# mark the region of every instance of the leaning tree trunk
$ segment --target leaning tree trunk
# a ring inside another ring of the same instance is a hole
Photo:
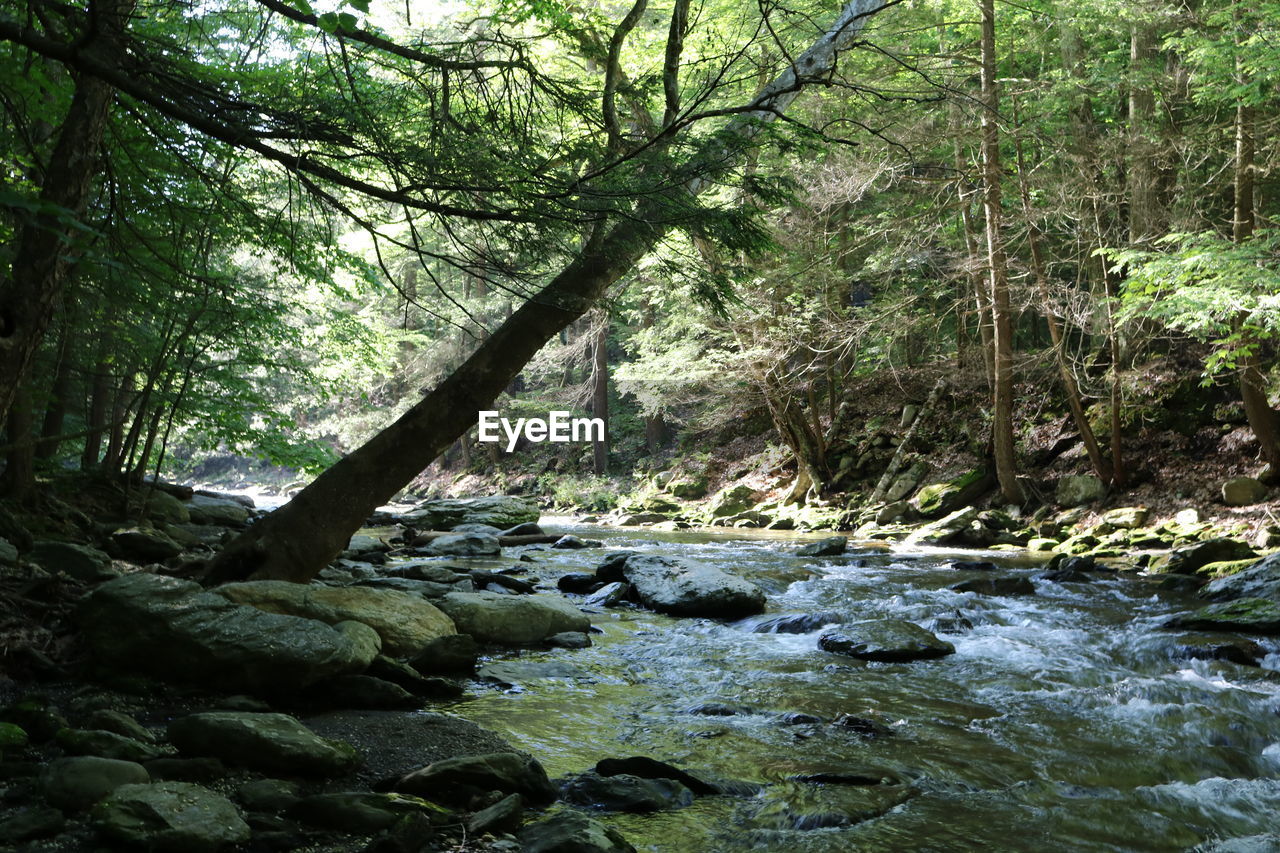
[[[658,224],[668,219],[659,206],[601,227],[573,261],[484,341],[467,361],[390,426],[332,466],[285,505],[246,531],[213,559],[207,577],[214,581],[253,577],[307,582],[341,551],[360,525],[476,421],[478,410],[486,409],[538,350],[567,325],[584,315],[603,294],[657,244],[670,225]],[[823,79],[833,70],[838,53],[854,41],[868,16],[884,7],[884,0],[850,0],[832,27],[746,106],[746,110],[706,143],[699,160],[702,172],[675,191],[700,193],[739,161],[741,151],[758,132],[791,104],[805,83]]]
[[[111,85],[93,76],[84,73],[77,79],[75,90],[46,171],[39,198],[47,212],[36,213],[21,229],[9,277],[0,286],[0,417],[9,412],[54,313],[72,262],[67,247],[78,235],[75,221],[86,209],[99,170],[97,161],[113,93]],[[95,26],[80,49],[96,51],[101,59],[113,64],[124,54],[120,39],[133,3],[129,0],[105,0],[94,4]]]

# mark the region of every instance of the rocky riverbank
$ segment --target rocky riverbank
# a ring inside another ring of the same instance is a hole
[[[853,661],[922,662],[954,653],[954,646],[912,621],[886,619],[847,622],[840,614],[767,615],[768,591],[723,567],[634,551],[591,552],[602,543],[543,531],[535,503],[514,497],[432,501],[374,518],[312,585],[257,581],[204,589],[191,578],[214,549],[259,513],[240,499],[164,486],[128,495],[103,487],[109,499],[80,504],[50,497],[41,515],[1,517],[0,577],[7,673],[0,685],[0,768],[4,781],[0,842],[29,850],[155,849],[160,850],[629,850],[631,845],[592,815],[684,807],[699,797],[752,795],[758,788],[639,756],[602,755],[594,769],[551,781],[535,757],[451,713],[452,704],[477,682],[510,687],[529,674],[519,649],[588,647],[595,619],[615,608],[641,608],[676,617],[761,620],[755,631],[803,633],[823,628],[817,647]],[[1257,666],[1264,652],[1247,637],[1280,634],[1280,561],[1206,523],[1189,516],[1155,521],[1140,507],[1116,508],[1095,519],[1079,508],[1029,515],[965,505],[965,483],[949,483],[852,519],[854,535],[811,542],[796,553],[817,560],[880,553],[889,542],[1014,550],[1043,569],[1033,577],[1004,575],[987,561],[955,563],[967,576],[953,590],[995,596],[1034,594],[1043,583],[1086,583],[1099,571],[1163,572],[1172,587],[1201,587],[1205,605],[1173,619],[1167,628],[1211,632],[1202,654]],[[583,552],[584,571],[549,574],[540,571],[539,549]],[[761,524],[769,509],[754,505],[710,519]],[[659,526],[693,523],[666,516],[615,520]],[[908,790],[880,779],[890,809]],[[874,738],[883,726],[872,719],[849,718]]]

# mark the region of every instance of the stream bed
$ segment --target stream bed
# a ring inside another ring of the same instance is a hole
[[[592,614],[599,633],[590,649],[525,652],[513,660],[537,665],[507,688],[482,683],[452,709],[535,755],[553,778],[591,769],[599,759],[649,756],[705,776],[759,784],[754,795],[703,797],[679,811],[605,816],[640,850],[680,853],[751,850],[812,851],[1280,850],[1280,657],[1272,645],[1262,668],[1188,657],[1179,650],[1188,635],[1159,628],[1162,622],[1195,600],[1135,576],[1095,573],[1089,583],[1036,582],[1036,595],[996,597],[950,591],[950,585],[981,573],[951,568],[953,559],[1004,561],[999,575],[1035,573],[993,553],[908,551],[828,558],[794,557],[796,536],[747,531],[662,533],[578,525],[563,530],[622,548],[704,562],[753,581],[769,594],[767,614],[734,622],[674,618],[627,607]],[[940,659],[903,663],[864,663],[817,649],[822,626],[802,634],[754,631],[771,616],[829,613],[844,621],[886,618],[914,621],[954,644],[957,653]],[[538,550],[532,569],[547,584],[565,572],[593,569],[602,552]],[[834,725],[843,714],[874,724]]]

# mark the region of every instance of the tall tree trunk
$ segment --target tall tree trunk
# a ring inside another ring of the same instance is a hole
[[[71,388],[72,349],[70,343],[72,339],[71,319],[69,313],[62,328],[57,354],[57,364],[53,381],[50,388],[40,430],[40,440],[35,449],[35,456],[40,459],[49,459],[56,455],[60,445],[59,437],[63,432]]]
[[[607,354],[608,316],[602,312],[595,339],[592,346],[593,356],[592,389],[592,416],[604,423],[603,435],[593,442],[593,471],[596,476],[602,476],[608,473],[609,451],[609,403],[608,390],[609,370]]]
[[[635,217],[599,224],[575,258],[480,345],[466,361],[395,422],[321,474],[288,503],[251,527],[214,558],[208,576],[214,581],[250,577],[308,581],[336,556],[371,512],[397,492],[476,421],[478,410],[486,409],[535,353],[558,332],[585,314],[604,293],[654,247],[670,226],[669,207],[645,201]],[[698,194],[740,159],[740,150],[769,122],[790,105],[807,80],[819,79],[833,68],[839,52],[855,40],[868,16],[883,7],[883,0],[851,0],[842,10],[834,25],[748,105],[748,109],[707,142],[698,161],[705,169],[678,190]]]
[[[1149,22],[1136,22],[1131,26],[1128,107],[1128,135],[1126,153],[1126,174],[1128,205],[1129,241],[1132,246],[1144,244],[1157,234],[1159,227],[1158,197],[1155,162],[1156,147],[1152,141],[1155,98],[1149,77],[1153,58],[1156,52],[1154,30]]]
[[[86,435],[81,458],[81,470],[89,470],[98,464],[104,432],[106,428],[110,390],[110,365],[106,358],[109,347],[109,338],[105,337],[99,342],[99,353],[95,363],[91,383],[86,417],[89,431]]]
[[[1258,442],[1263,457],[1269,466],[1271,479],[1280,474],[1280,438],[1277,434],[1277,416],[1268,399],[1265,376],[1261,368],[1260,350],[1262,343],[1245,328],[1244,317],[1239,317],[1235,326],[1242,331],[1244,352],[1239,367],[1240,391],[1247,419]],[[1254,119],[1252,108],[1241,100],[1237,105],[1235,123],[1235,166],[1233,178],[1233,241],[1239,245],[1252,237],[1255,229],[1254,171],[1255,161]],[[1237,53],[1236,64],[1237,82],[1243,86],[1247,81],[1241,58]],[[1237,4],[1235,12],[1238,32],[1239,17]]]
[[[32,400],[29,389],[24,383],[14,394],[6,422],[10,447],[6,455],[6,466],[0,478],[0,493],[9,498],[21,500],[29,493],[35,483],[34,446]]]
[[[1013,427],[1013,363],[1012,326],[1006,258],[1002,231],[1001,186],[1002,174],[999,147],[998,113],[999,103],[996,75],[994,0],[980,0],[982,20],[981,48],[982,114],[982,137],[984,208],[989,267],[994,353],[993,438],[996,473],[1003,499],[1011,503],[1022,503],[1023,495],[1017,476]]]
[[[0,413],[9,413],[55,310],[71,264],[66,247],[80,235],[75,223],[66,220],[67,213],[40,212],[21,228],[10,274],[0,285]],[[51,211],[65,211],[78,220],[84,213],[99,169],[97,161],[113,93],[110,85],[86,73],[77,78],[74,94],[59,133],[38,198]],[[124,54],[121,40],[132,5],[131,0],[100,0],[93,5],[95,26],[79,49],[96,51],[103,60],[116,63]]]

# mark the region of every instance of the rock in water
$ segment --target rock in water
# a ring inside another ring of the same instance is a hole
[[[437,530],[451,530],[462,524],[473,523],[490,525],[502,530],[526,523],[536,523],[540,515],[539,508],[531,501],[516,496],[503,496],[456,499],[442,499],[426,501],[404,516],[404,521],[420,529]]]
[[[433,556],[482,557],[499,555],[501,551],[498,540],[495,536],[476,533],[461,533],[454,535],[444,536],[434,539],[421,552]]]
[[[616,830],[580,812],[566,811],[524,827],[517,835],[522,853],[635,853],[635,848]]]
[[[930,632],[913,623],[897,620],[874,620],[846,625],[842,631],[822,636],[818,643],[820,649],[868,661],[889,662],[905,662],[937,658],[954,653],[955,649],[951,643],[943,641]]]
[[[838,536],[827,538],[800,548],[795,552],[799,556],[814,556],[821,557],[842,555],[846,550],[848,541],[846,537]]]
[[[685,807],[692,804],[694,797],[692,792],[680,782],[665,778],[644,778],[627,774],[617,774],[606,777],[594,772],[586,772],[568,780],[562,788],[562,800],[573,804],[597,808],[606,811],[644,813]]]
[[[1197,630],[1220,631],[1233,631],[1271,635],[1280,634],[1280,604],[1270,599],[1256,598],[1240,598],[1228,602],[1213,604],[1184,616],[1176,618],[1169,623],[1168,627]]]
[[[198,785],[178,782],[126,785],[118,789],[94,809],[93,820],[104,835],[130,846],[132,850],[167,851],[174,853],[214,853],[224,847],[247,842],[250,837],[250,829],[232,803],[226,798]]]
[[[238,605],[204,590],[194,582],[138,572],[104,583],[82,601],[78,616],[89,648],[99,663],[116,670],[144,672],[153,676],[232,691],[277,693],[304,687],[331,676],[363,671],[379,651],[380,639],[372,629],[351,621],[334,627],[312,619],[267,613],[252,607]]]
[[[212,591],[235,603],[249,605],[267,612],[304,617],[321,621],[331,625],[346,621],[355,621],[369,626],[381,636],[383,652],[391,656],[408,657],[419,655],[434,639],[457,633],[452,620],[440,610],[420,596],[396,590],[357,586],[333,587],[276,581],[251,581],[224,585]]]
[[[285,714],[218,711],[188,715],[171,722],[168,732],[170,741],[184,754],[216,757],[229,763],[263,771],[291,774],[332,774],[348,769],[358,762],[357,754],[350,745],[318,736],[296,719]]]
[[[977,519],[979,513],[975,507],[964,507],[938,520],[925,525],[914,531],[905,539],[905,544],[929,544],[936,545],[945,544],[969,528],[970,523]]]
[[[590,627],[590,619],[576,607],[561,598],[544,595],[528,595],[516,596],[484,592],[474,593],[448,593],[438,602],[441,609],[452,618],[459,632],[470,635],[480,642],[503,644],[518,644],[536,643],[563,632],[587,632]]]
[[[1175,549],[1170,553],[1163,571],[1178,574],[1193,574],[1203,567],[1212,563],[1250,559],[1257,556],[1253,549],[1243,542],[1225,537],[1220,537],[1205,540],[1189,546]]]
[[[681,616],[696,616],[733,619],[762,612],[766,602],[764,592],[750,582],[710,567],[690,564],[663,557],[637,555],[626,558],[622,572],[643,604],[656,611]]]
[[[474,796],[492,791],[499,791],[505,794],[518,793],[529,802],[542,804],[554,801],[558,793],[540,764],[529,756],[513,752],[495,752],[486,754],[463,756],[441,760],[406,775],[395,784],[394,789],[399,792],[433,798],[438,801],[465,804]]]
[[[984,578],[970,579],[953,585],[949,589],[959,592],[971,592],[983,595],[994,596],[1025,595],[1035,594],[1036,590],[1035,585],[1026,577],[1012,577]]]

